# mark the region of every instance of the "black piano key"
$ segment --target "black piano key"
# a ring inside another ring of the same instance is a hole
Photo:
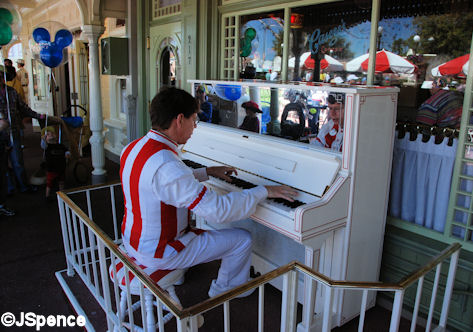
[[[186,165],[187,166],[191,168],[195,168],[194,169],[206,167],[206,166],[196,162],[189,160],[182,160]]]

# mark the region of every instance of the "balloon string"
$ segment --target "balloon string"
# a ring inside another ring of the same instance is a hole
[[[4,85],[5,91],[6,102],[7,108],[8,120],[10,127],[9,133],[11,145],[13,146],[13,145],[12,124],[10,106],[9,102],[8,85],[6,84],[7,80],[6,75],[6,69],[4,65],[3,75],[4,73],[4,81],[5,87]],[[0,52],[0,58],[2,62],[3,64],[4,62],[3,55],[4,54]],[[1,51],[1,46],[0,49]]]
[[[51,71],[51,77],[54,83],[54,87],[53,91],[54,91],[57,85],[57,82],[56,82],[54,74],[52,68]]]

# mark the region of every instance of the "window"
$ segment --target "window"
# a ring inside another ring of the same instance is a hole
[[[393,166],[389,214],[392,218],[391,223],[402,228],[448,242],[460,241],[466,249],[473,250],[473,207],[472,192],[473,156],[470,151],[472,144],[473,122],[467,120],[472,115],[469,109],[462,119],[463,92],[466,85],[466,73],[461,64],[455,69],[444,70],[443,64],[450,61],[461,61],[463,56],[468,57],[473,29],[473,5],[469,2],[449,3],[435,3],[419,0],[413,8],[408,1],[400,6],[388,1],[382,3],[378,34],[378,51],[386,50],[415,67],[412,72],[400,70],[394,66],[384,69],[376,64],[376,84],[399,86],[397,138],[394,145]],[[456,158],[457,148],[464,152],[461,159]],[[464,134],[458,139],[459,127]]]
[[[291,12],[290,32],[289,39],[290,43],[289,48],[290,57],[288,62],[289,72],[288,79],[296,81],[322,81],[338,83],[344,83],[351,79],[351,83],[361,83],[366,74],[360,73],[356,75],[345,70],[345,63],[367,52],[369,47],[370,22],[368,20],[371,14],[371,8],[362,8],[353,1],[338,2],[293,8]]]
[[[45,71],[46,67],[36,60],[32,59],[31,61],[32,65],[32,69],[33,89],[36,100],[46,100],[46,92],[48,88],[48,84],[47,82],[48,76]]]
[[[240,75],[242,78],[251,79],[276,80],[281,78],[283,38],[284,24],[284,14],[282,10],[278,10],[267,13],[263,13],[241,16],[240,27],[240,52],[239,57],[240,61],[239,65]]]

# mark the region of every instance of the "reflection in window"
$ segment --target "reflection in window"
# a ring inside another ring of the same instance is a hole
[[[127,103],[127,83],[126,79],[119,79],[117,83],[118,89],[119,89],[118,94],[118,95],[120,99],[120,105],[118,117],[124,119],[126,118],[127,109],[126,111]]]
[[[295,81],[320,81],[336,83],[360,84],[366,80],[366,73],[351,73],[345,71],[345,63],[357,56],[362,55],[367,52],[369,45],[370,22],[366,21],[370,18],[370,9],[361,6],[353,1],[340,2],[299,7],[291,9],[291,22],[289,39],[290,43],[289,48],[290,53],[288,62],[289,72],[288,78]]]
[[[341,152],[343,136],[343,126],[345,95],[341,93],[329,95],[327,91],[314,89],[290,88],[276,88],[226,84],[203,84],[195,84],[195,97],[200,100],[201,109],[198,115],[201,121],[244,130],[261,134],[275,136],[294,141],[312,144],[316,146],[330,149],[337,152]]]
[[[161,57],[161,74],[162,86],[176,86],[176,56],[173,50],[169,45],[163,51]]]
[[[266,80],[276,80],[280,78],[282,56],[283,30],[284,23],[283,18],[283,11],[280,10],[270,13],[246,15],[241,17],[240,42],[240,67],[241,77],[247,79],[252,79],[256,78]]]
[[[46,74],[45,69],[46,67],[39,62],[39,61],[32,59],[32,68],[33,76],[32,74],[33,81],[33,85],[34,95],[37,101],[38,100],[43,100],[46,98],[47,84],[48,75]]]

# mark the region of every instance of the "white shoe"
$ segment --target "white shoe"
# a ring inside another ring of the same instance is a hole
[[[230,290],[234,288],[234,287],[224,289],[219,286],[216,284],[216,280],[214,279],[211,284],[210,288],[208,292],[209,297],[214,297],[220,294]],[[235,297],[238,298],[242,298],[246,297],[250,295],[254,292],[256,288],[253,288]]]

